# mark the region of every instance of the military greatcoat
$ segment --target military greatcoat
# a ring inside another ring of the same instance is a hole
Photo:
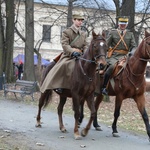
[[[130,51],[131,51],[136,48],[137,45],[136,44],[135,39],[133,33],[128,30],[124,30],[124,33],[122,34],[125,34],[123,38],[125,43],[126,43],[126,46],[124,44],[122,40],[115,49],[114,52],[113,52],[111,57],[107,59],[107,61],[108,63],[113,65],[114,64],[122,57],[126,55],[126,54],[124,54],[118,51],[124,50],[122,51],[127,51],[127,53]],[[114,48],[120,39],[120,37],[118,33],[118,31],[121,35],[121,31],[119,29],[115,29],[110,32],[108,37],[107,40],[108,47],[110,47]],[[117,50],[118,52],[115,51]],[[126,47],[127,46],[127,49]]]
[[[80,49],[83,52],[87,49],[88,45],[86,33],[80,29],[78,29],[73,25],[70,27],[64,31],[63,31],[61,43],[62,43],[63,53],[59,60],[54,67],[50,70],[42,84],[40,90],[43,94],[47,89],[52,89],[61,88],[70,89],[71,85],[70,81],[71,75],[72,74],[75,63],[75,58],[72,58],[71,55],[75,50],[74,48]],[[78,38],[74,41],[74,40],[78,35]],[[73,40],[74,42],[72,42]]]

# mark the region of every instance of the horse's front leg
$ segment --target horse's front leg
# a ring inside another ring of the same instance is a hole
[[[114,118],[114,120],[112,124],[112,128],[113,132],[112,133],[114,137],[119,137],[119,135],[117,129],[117,122],[118,118],[120,115],[120,109],[122,104],[122,100],[124,99],[121,98],[116,96],[115,105]]]
[[[82,130],[81,134],[82,136],[86,136],[87,135],[93,121],[94,120],[96,111],[95,112],[94,98],[94,94],[93,94],[87,98],[87,104],[91,112],[90,118],[88,123],[84,129]]]
[[[102,131],[101,127],[98,123],[97,116],[98,109],[101,102],[102,102],[103,96],[104,95],[100,94],[96,96],[95,101],[95,106],[96,112],[95,117],[93,121],[93,126],[94,126],[96,130],[101,131]]]
[[[60,95],[60,99],[59,104],[57,109],[58,113],[59,123],[59,127],[62,132],[66,132],[67,131],[65,127],[64,127],[62,115],[63,111],[63,108],[66,102],[67,98],[68,97],[61,97]]]
[[[80,104],[80,115],[78,123],[78,127],[80,127],[81,122],[82,123],[84,116],[84,102],[83,100]]]
[[[74,130],[74,137],[76,140],[80,140],[81,138],[78,128],[78,122],[80,114],[79,106],[80,104],[79,99],[80,98],[76,96],[78,95],[74,95],[75,96],[72,96],[73,106],[74,114],[75,121]],[[71,94],[73,95],[75,93]]]
[[[41,118],[41,110],[44,104],[46,96],[47,96],[48,92],[46,91],[45,93],[41,93],[39,100],[38,109],[38,113],[36,118],[37,122],[36,127],[41,127],[41,120],[40,122]]]
[[[140,97],[139,95],[134,98],[134,99],[137,104],[138,109],[142,117],[145,124],[146,129],[149,139],[150,142],[150,127],[149,120],[145,107],[145,97],[143,93]]]

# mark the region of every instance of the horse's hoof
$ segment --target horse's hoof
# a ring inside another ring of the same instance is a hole
[[[87,136],[88,132],[88,130],[84,129],[81,131],[81,135],[84,137]]]
[[[60,129],[62,133],[66,133],[67,132],[66,128],[62,128]]]
[[[77,140],[81,140],[83,138],[79,135],[74,135],[76,141]]]
[[[36,124],[35,127],[40,128],[42,127],[41,124]]]
[[[112,133],[113,137],[120,137],[119,134],[120,133]]]
[[[99,131],[103,131],[100,126],[99,127],[95,127],[95,130]]]

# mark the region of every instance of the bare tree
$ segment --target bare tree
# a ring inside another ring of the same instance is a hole
[[[34,11],[33,7],[34,9],[34,4],[33,0],[26,0],[25,3],[25,12],[26,18],[25,16],[26,20],[25,22],[26,28],[26,30],[25,34],[26,36],[25,40],[26,38],[25,45],[25,56],[24,73],[24,78],[25,80],[34,81],[35,79],[34,62],[34,17],[33,13]]]
[[[3,69],[3,56],[4,44],[3,46],[4,42],[4,29],[3,16],[2,18],[3,13],[2,15],[1,4],[0,6],[0,75],[1,77],[4,70]],[[0,0],[0,5],[1,3],[1,1],[2,0]]]
[[[14,78],[13,73],[13,53],[14,37],[14,15],[15,17],[14,12],[14,0],[8,1],[9,0],[4,1],[6,2],[6,39],[4,45],[5,47],[4,48],[5,52],[4,50],[4,55],[2,55],[6,58],[5,69],[6,76],[7,82],[12,82]]]
[[[67,22],[67,27],[70,27],[72,24],[72,13],[73,7],[73,3],[77,1],[78,0],[68,0],[68,9]]]

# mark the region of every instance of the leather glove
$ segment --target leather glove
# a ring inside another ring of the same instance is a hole
[[[71,57],[75,57],[76,58],[82,55],[81,54],[81,53],[74,51],[71,55]]]

